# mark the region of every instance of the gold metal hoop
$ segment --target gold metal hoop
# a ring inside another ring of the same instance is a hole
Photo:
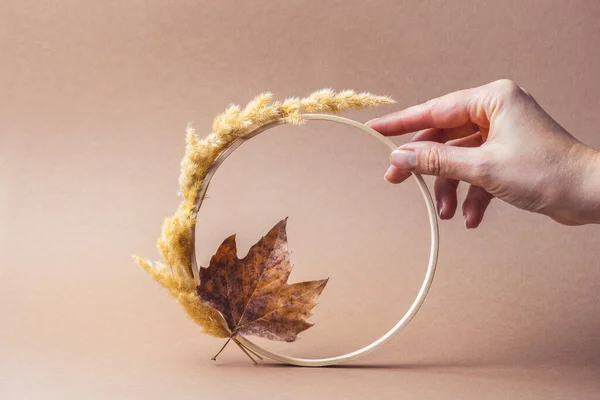
[[[241,336],[236,339],[247,348],[260,355],[280,362],[298,366],[314,367],[334,365],[354,360],[361,356],[371,353],[388,342],[414,318],[424,301],[433,281],[438,258],[439,244],[439,236],[437,216],[429,190],[421,175],[413,174],[425,202],[429,218],[429,222],[431,242],[428,265],[424,280],[415,299],[409,309],[394,327],[381,337],[372,343],[358,350],[339,356],[317,359],[309,359],[292,357],[268,351]],[[257,128],[243,137],[238,139],[225,151],[219,157],[209,169],[198,194],[198,199],[194,209],[197,214],[200,209],[211,179],[225,159],[246,141],[269,129],[287,123],[286,119],[278,119]],[[397,146],[390,140],[366,125],[350,119],[338,116],[326,114],[303,114],[303,118],[307,120],[320,120],[338,123],[357,128],[378,139],[392,151]],[[192,245],[192,267],[195,278],[198,279],[198,268],[195,252],[195,245]],[[196,232],[192,232],[193,239]]]

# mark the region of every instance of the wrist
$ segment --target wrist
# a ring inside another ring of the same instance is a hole
[[[562,224],[569,225],[573,225],[596,224],[600,223],[600,152],[586,146],[578,142],[571,150],[566,175],[562,177],[566,184],[555,202],[556,207],[555,211],[551,217]]]

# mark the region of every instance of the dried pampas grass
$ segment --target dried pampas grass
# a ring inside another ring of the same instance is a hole
[[[203,328],[205,332],[214,336],[225,338],[231,336],[218,312],[202,303],[196,294],[197,281],[194,277],[193,252],[195,223],[199,205],[199,193],[209,170],[221,154],[225,151],[238,139],[243,137],[262,125],[281,119],[294,124],[304,123],[302,113],[335,113],[350,109],[361,109],[394,103],[389,97],[374,95],[370,93],[357,93],[351,90],[347,90],[336,93],[330,89],[322,89],[305,98],[290,98],[280,102],[273,102],[271,93],[260,94],[243,109],[236,105],[231,106],[215,118],[212,126],[213,132],[201,140],[191,126],[187,128],[186,151],[181,163],[181,171],[179,179],[180,191],[184,199],[173,216],[164,220],[161,236],[158,240],[158,246],[163,258],[163,262],[150,262],[134,256],[135,261],[174,296],[190,317]]]

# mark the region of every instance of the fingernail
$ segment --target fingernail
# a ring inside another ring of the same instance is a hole
[[[471,229],[473,229],[477,227],[474,223],[474,218],[476,217],[470,216],[472,217],[466,216],[464,216],[465,219],[464,224],[465,222],[465,227],[470,230]]]
[[[368,127],[369,126],[373,123],[376,123],[382,119],[380,118],[375,118],[370,120],[365,123]]]
[[[437,203],[438,214],[441,220],[442,218],[443,220],[443,202],[439,201]]]
[[[416,164],[416,154],[414,151],[406,150],[394,150],[390,156],[390,163],[399,168],[404,169],[411,170],[415,168]]]
[[[384,176],[384,180],[389,182],[389,177],[391,174],[395,169],[395,167],[394,166],[390,166],[386,172]]]

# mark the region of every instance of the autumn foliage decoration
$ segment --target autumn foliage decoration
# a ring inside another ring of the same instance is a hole
[[[294,341],[298,333],[312,326],[306,321],[327,280],[286,284],[291,269],[285,231],[286,220],[281,221],[255,245],[242,260],[237,257],[234,237],[227,238],[212,258],[208,267],[199,269],[200,282],[195,278],[193,253],[195,222],[200,202],[201,188],[210,169],[220,156],[238,140],[262,125],[281,119],[296,124],[304,123],[303,113],[335,113],[350,109],[362,109],[394,102],[388,97],[346,90],[336,93],[328,88],[313,93],[305,98],[290,98],[283,101],[273,101],[271,93],[260,94],[244,108],[232,105],[214,119],[211,134],[201,139],[190,125],[187,130],[186,151],[182,160],[179,181],[182,200],[174,215],[165,219],[157,245],[164,261],[152,262],[134,256],[138,264],[171,293],[190,317],[210,335],[235,341],[237,335],[253,335],[275,340]]]

